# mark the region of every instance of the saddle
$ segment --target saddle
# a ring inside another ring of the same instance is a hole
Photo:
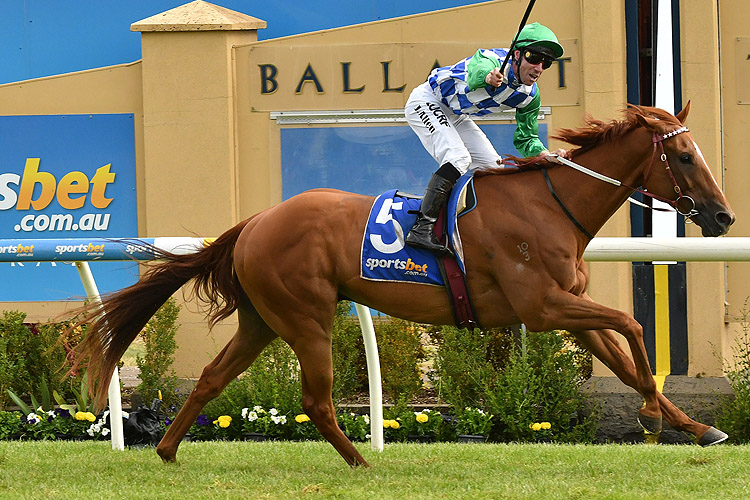
[[[415,222],[421,202],[421,197],[393,190],[383,193],[375,199],[364,232],[361,253],[361,278],[375,281],[408,282],[440,286],[445,286],[451,300],[455,323],[461,328],[473,328],[477,326],[476,315],[471,304],[465,280],[465,268],[463,260],[463,250],[458,229],[457,218],[476,207],[476,198],[474,194],[472,173],[468,173],[461,177],[454,187],[435,225],[436,236],[450,249],[453,255],[437,255],[426,250],[405,245],[404,236]]]

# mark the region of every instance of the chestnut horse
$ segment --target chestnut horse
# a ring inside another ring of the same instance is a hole
[[[661,109],[631,106],[622,121],[602,122],[590,118],[582,129],[562,130],[557,137],[578,147],[569,156],[580,165],[620,181],[617,186],[548,160],[536,162],[544,168],[513,169],[514,175],[495,175],[512,169],[493,169],[478,175],[474,185],[480,205],[460,219],[469,288],[480,323],[487,328],[524,323],[531,331],[569,330],[625,383],[637,390],[646,400],[637,417],[646,430],[659,432],[663,416],[673,428],[694,434],[702,446],[724,440],[725,433],[690,419],[658,391],[648,363],[642,328],[631,315],[594,302],[585,291],[589,276],[582,256],[591,236],[595,234],[638,186],[678,207],[701,228],[704,236],[725,235],[736,218],[710,171],[699,148],[684,125],[690,104],[675,117]],[[368,464],[338,427],[332,398],[331,331],[337,301],[347,298],[390,315],[420,323],[453,324],[450,301],[442,287],[363,280],[360,276],[362,233],[374,198],[328,189],[307,191],[253,216],[225,232],[216,241],[191,255],[160,254],[162,261],[152,264],[137,283],[107,297],[102,304],[87,307],[91,328],[78,350],[77,364],[87,362],[95,400],[103,406],[109,381],[117,362],[151,316],[181,286],[191,280],[198,298],[205,302],[211,325],[238,311],[238,328],[234,336],[205,370],[156,450],[164,461],[175,461],[178,445],[207,402],[219,395],[229,382],[246,370],[268,343],[278,336],[288,343],[300,361],[304,411],[350,466]],[[627,339],[633,359],[619,346],[615,331]],[[546,169],[557,200],[551,195],[545,175]]]

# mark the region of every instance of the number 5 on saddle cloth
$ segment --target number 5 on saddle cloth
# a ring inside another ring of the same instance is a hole
[[[478,326],[465,281],[465,269],[462,244],[458,230],[457,219],[475,208],[477,203],[473,187],[473,174],[469,172],[460,178],[454,187],[445,208],[441,212],[435,227],[435,235],[443,243],[447,240],[455,256],[439,256],[425,250],[406,246],[403,239],[416,220],[421,201],[419,197],[392,190],[382,194],[376,198],[371,209],[363,236],[361,277],[372,281],[406,282],[445,286],[451,300],[456,325],[463,328],[473,328]]]

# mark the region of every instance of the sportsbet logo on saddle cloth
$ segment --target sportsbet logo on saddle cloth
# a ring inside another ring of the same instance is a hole
[[[405,245],[404,238],[416,221],[416,212],[420,207],[421,199],[410,197],[395,190],[391,190],[377,197],[373,203],[363,237],[361,277],[368,280],[383,281],[410,282],[443,286],[444,282],[435,255],[428,251]],[[459,257],[459,265],[463,271],[462,250],[456,224],[456,212],[467,213],[473,206],[462,211],[460,207],[465,206],[466,186],[471,183],[472,177],[470,173],[462,177],[455,186],[448,204],[449,236],[454,251]]]

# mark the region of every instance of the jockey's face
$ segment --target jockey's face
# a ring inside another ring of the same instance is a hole
[[[528,61],[526,57],[522,57],[523,53],[521,50],[514,50],[514,59],[517,63],[516,72],[520,81],[525,85],[531,85],[536,82],[544,71],[545,70],[543,61],[539,60],[536,64]]]

